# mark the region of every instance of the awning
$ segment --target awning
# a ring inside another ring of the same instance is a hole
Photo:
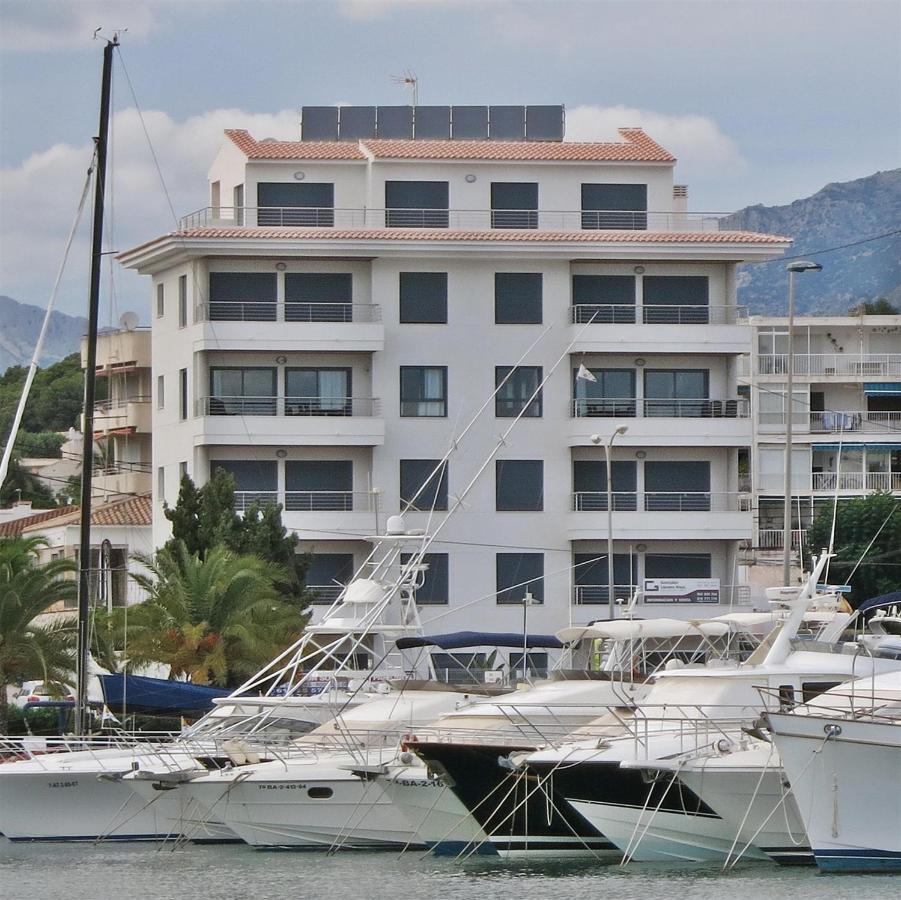
[[[567,643],[589,639],[633,640],[654,639],[670,639],[702,635],[706,637],[716,637],[726,635],[730,629],[728,624],[721,622],[679,620],[660,617],[651,619],[603,621],[584,626],[571,626],[557,632],[557,638]]]
[[[870,382],[864,384],[864,394],[868,396],[901,396],[901,382]]]
[[[814,451],[820,450],[839,451],[870,449],[901,449],[901,443],[873,442],[862,443],[860,442],[843,442],[842,444],[834,443],[812,443],[810,448]]]
[[[563,645],[555,636],[542,634],[528,634],[524,637],[522,633],[501,633],[466,631],[429,636],[399,638],[396,642],[397,649],[407,649],[432,646],[447,650],[483,646],[522,648],[525,644],[528,649],[543,648],[560,649]]]
[[[901,591],[895,591],[872,598],[865,601],[860,604],[857,609],[858,612],[864,612],[883,607],[895,605],[901,605]]]
[[[227,689],[196,685],[190,683],[132,675],[110,674],[99,675],[105,703],[114,712],[121,710],[124,701],[126,712],[133,713],[180,715],[193,715],[213,709],[213,698],[228,697],[232,692]]]

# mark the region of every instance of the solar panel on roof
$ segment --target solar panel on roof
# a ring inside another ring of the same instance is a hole
[[[301,139],[305,141],[334,141],[338,139],[338,107],[303,106],[301,112]]]
[[[525,107],[526,117],[526,140],[535,141],[562,141],[564,134],[565,111],[563,105],[535,105]]]
[[[452,116],[452,139],[457,140],[486,140],[488,136],[488,106],[453,106],[451,110]]]
[[[496,140],[520,141],[524,139],[525,130],[525,108],[521,106],[489,106],[489,139]]]
[[[414,111],[414,137],[418,140],[446,140],[450,138],[451,107],[447,106],[415,106]]]
[[[413,106],[378,106],[377,111],[376,132],[379,139],[403,139],[408,140],[413,138]]]
[[[376,108],[372,106],[346,106],[339,109],[339,140],[344,141],[365,139],[374,137],[376,133]]]

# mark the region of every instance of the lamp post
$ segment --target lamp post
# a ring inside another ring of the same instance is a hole
[[[793,425],[794,335],[794,278],[796,273],[820,271],[823,267],[814,261],[798,260],[787,265],[788,277],[788,354],[786,377],[786,398],[784,406],[786,412],[784,482],[783,579],[783,585],[790,585],[790,579],[792,524],[791,516],[792,512],[792,459]]]
[[[523,680],[524,682],[528,681],[528,671],[527,654],[528,646],[527,623],[527,615],[528,607],[536,602],[530,590],[526,590],[523,597],[523,651],[522,658]]]
[[[611,620],[615,618],[615,595],[614,572],[613,537],[613,503],[611,458],[613,442],[618,435],[624,435],[628,430],[628,425],[618,425],[604,444],[605,456],[606,474],[607,526],[607,558],[609,615]],[[592,443],[598,446],[602,441],[601,436],[596,434],[591,436]]]

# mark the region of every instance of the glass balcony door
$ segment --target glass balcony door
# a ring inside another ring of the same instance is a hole
[[[292,368],[285,371],[285,415],[324,416],[352,416],[352,373],[350,368]]]
[[[210,415],[275,415],[277,411],[276,369],[257,367],[210,367],[210,394],[208,411]]]

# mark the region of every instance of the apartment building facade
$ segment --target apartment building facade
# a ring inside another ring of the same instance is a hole
[[[210,172],[210,206],[184,219],[179,230],[124,253],[121,261],[153,278],[153,381],[154,541],[158,546],[169,534],[160,504],[175,501],[181,472],[202,483],[217,466],[234,474],[240,504],[268,498],[284,505],[284,522],[314,559],[307,579],[323,603],[333,598],[368,550],[366,541],[426,485],[406,519],[408,528],[434,528],[457,506],[435,540],[419,601],[424,627],[437,631],[471,628],[520,631],[526,590],[532,595],[528,629],[544,631],[607,616],[607,489],[603,446],[620,424],[628,430],[613,442],[614,593],[625,598],[640,585],[639,615],[693,616],[721,613],[748,596],[738,585],[737,543],[751,534],[753,514],[739,490],[738,455],[751,441],[750,407],[738,393],[738,359],[749,350],[750,330],[736,302],[736,267],[744,260],[778,258],[790,243],[785,237],[718,231],[716,219],[686,213],[684,188],[673,185],[674,157],[639,129],[621,129],[619,141],[585,144],[528,134],[461,139],[451,124],[439,138],[378,139],[378,126],[363,134],[307,132],[297,141],[259,141],[242,131],[229,131]],[[453,446],[440,478],[432,471]]]
[[[820,509],[831,501],[886,490],[901,495],[901,315],[795,317],[792,428],[793,547],[805,541],[807,528]],[[789,406],[786,400],[786,374],[788,366],[788,321],[786,317],[752,317],[753,347],[750,362],[754,429],[753,462],[756,521],[754,548],[759,552],[783,550],[784,505],[785,425]]]

